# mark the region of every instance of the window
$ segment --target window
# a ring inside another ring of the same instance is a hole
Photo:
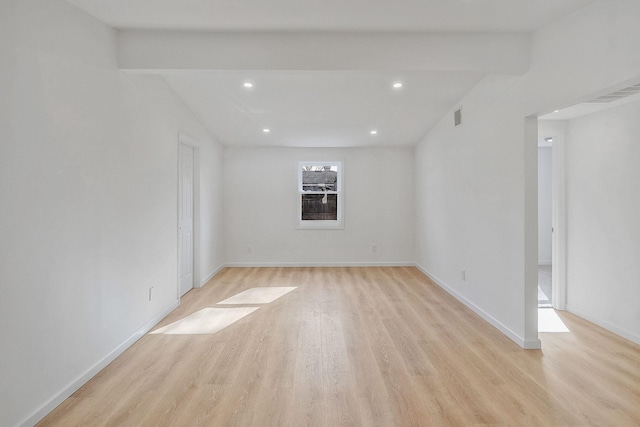
[[[342,167],[341,162],[300,162],[298,166],[298,228],[321,229],[339,229],[344,227],[343,222]]]

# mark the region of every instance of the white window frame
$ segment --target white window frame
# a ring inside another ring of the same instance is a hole
[[[302,161],[297,164],[298,170],[298,186],[296,207],[297,211],[297,229],[344,229],[344,205],[343,176],[344,170],[342,161]],[[337,194],[337,220],[302,220],[302,206],[301,202],[303,194]],[[303,191],[303,167],[308,166],[318,166],[325,165],[337,166],[336,190],[323,192]]]

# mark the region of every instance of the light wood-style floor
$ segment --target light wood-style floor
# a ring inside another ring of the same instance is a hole
[[[534,426],[640,426],[640,347],[568,313],[559,313],[571,333],[542,333],[543,351],[523,350],[426,278],[415,267],[384,268],[226,268],[204,287],[187,293],[180,306],[157,327],[162,327],[221,301],[247,289],[257,287],[298,287],[215,334],[148,334],[51,413],[38,425],[75,426],[341,426],[481,426],[485,425]]]

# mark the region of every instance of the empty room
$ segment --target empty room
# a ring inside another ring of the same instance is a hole
[[[640,3],[636,0],[405,0],[401,1],[57,0],[0,0],[0,286],[0,426],[558,426],[640,426],[640,137]]]

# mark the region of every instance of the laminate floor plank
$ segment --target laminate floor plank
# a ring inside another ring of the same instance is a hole
[[[204,287],[190,291],[181,299],[181,305],[147,334],[43,419],[38,426],[244,426],[255,427],[286,426],[382,426],[640,426],[640,347],[567,312],[557,312],[570,332],[540,334],[543,350],[523,350],[413,267],[302,268],[224,268]],[[253,288],[247,295],[282,295],[268,304],[242,298],[243,304],[219,304],[225,300]],[[198,323],[230,320],[225,327],[208,330]],[[191,324],[172,331],[163,328],[188,317]],[[264,293],[262,287],[285,287],[284,294],[277,289]],[[214,319],[198,313],[214,313]]]

